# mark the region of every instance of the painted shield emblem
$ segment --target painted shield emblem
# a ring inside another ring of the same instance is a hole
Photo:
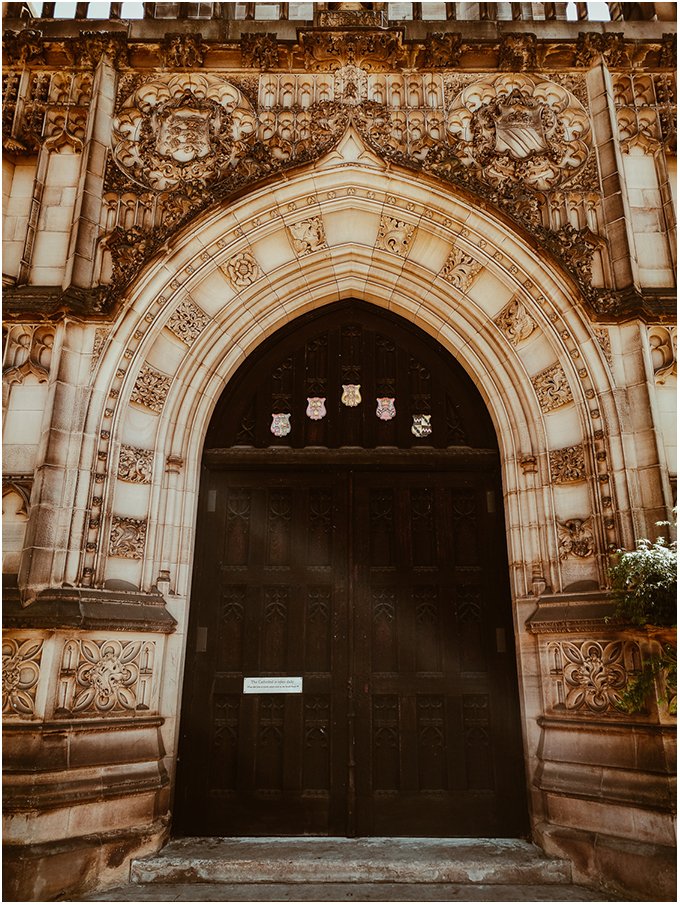
[[[391,420],[396,416],[395,399],[387,397],[379,397],[377,400],[377,405],[376,414],[379,419],[385,421]]]
[[[291,418],[290,413],[281,413],[277,414],[273,414],[272,417],[271,431],[274,436],[279,437],[283,437],[289,434],[291,430],[290,418]]]
[[[327,414],[325,404],[325,397],[307,397],[308,405],[306,411],[308,417],[313,420],[321,420]]]
[[[358,406],[362,400],[360,392],[360,385],[343,385],[342,387],[343,391],[341,399],[342,403],[347,406],[352,407]]]
[[[429,436],[432,432],[431,421],[431,414],[420,414],[418,415],[413,415],[412,433],[415,437],[422,438]]]

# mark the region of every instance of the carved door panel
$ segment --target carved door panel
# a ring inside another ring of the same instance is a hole
[[[347,741],[346,678],[346,614],[347,610],[346,485],[332,474],[309,475],[250,473],[236,475],[214,472],[210,477],[201,504],[205,527],[195,595],[198,612],[191,631],[187,687],[183,718],[177,824],[188,832],[205,834],[340,833],[345,831]],[[243,677],[302,677],[304,694],[243,694]]]
[[[495,520],[495,483],[483,475],[384,473],[354,476],[354,588],[355,651],[353,680],[356,690],[356,834],[361,835],[412,835],[473,836],[516,835],[524,831],[523,776],[506,578],[502,576],[501,532]]]

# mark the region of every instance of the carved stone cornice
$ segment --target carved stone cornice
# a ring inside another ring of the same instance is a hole
[[[105,315],[107,308],[106,295],[107,287],[101,286],[90,289],[80,289],[72,286],[65,290],[52,286],[16,286],[3,288],[3,318],[5,322],[36,322],[60,320],[65,316],[90,317],[94,315]]]
[[[614,617],[614,602],[609,591],[593,591],[544,596],[537,600],[537,606],[526,622],[527,629],[533,634],[561,634],[590,633],[600,631],[611,631],[621,628],[624,624]]]

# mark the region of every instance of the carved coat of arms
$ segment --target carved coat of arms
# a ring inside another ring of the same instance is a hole
[[[385,421],[391,420],[396,416],[395,399],[388,397],[377,397],[377,403],[376,414],[379,419]]]
[[[351,407],[356,407],[361,403],[362,399],[360,391],[360,385],[342,385],[342,391],[343,389],[341,400],[344,405]]]
[[[413,423],[411,429],[413,435],[418,438],[423,438],[428,436],[432,433],[431,418],[431,414],[418,414],[413,416]]]
[[[274,436],[279,437],[287,436],[291,432],[290,413],[274,413],[272,417],[271,431]]]
[[[326,397],[307,397],[308,405],[306,411],[307,416],[312,420],[320,420],[324,418],[327,413],[325,405]]]

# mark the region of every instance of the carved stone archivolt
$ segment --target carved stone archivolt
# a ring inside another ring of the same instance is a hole
[[[453,247],[439,275],[458,290],[465,292],[470,288],[475,278],[482,271],[482,264],[469,254],[458,247]]]
[[[123,444],[120,449],[117,475],[120,480],[130,483],[151,484],[154,455],[153,450],[142,449]]]
[[[522,341],[528,339],[538,327],[520,298],[513,298],[493,321],[512,345],[517,345]]]
[[[148,712],[151,708],[151,695],[156,642],[148,640],[116,640],[80,639],[67,641],[64,647],[59,675],[56,716],[62,717],[74,714],[85,716],[131,715],[136,712]]]
[[[139,404],[157,413],[161,412],[173,378],[156,370],[145,363],[141,368],[131,394],[131,402]]]
[[[589,116],[574,95],[556,83],[526,75],[502,75],[478,81],[465,88],[455,100],[448,115],[447,129],[457,157],[464,166],[472,168],[481,181],[498,187],[508,180],[522,183],[536,190],[552,189],[574,175],[585,163],[591,150]]]
[[[592,525],[592,519],[571,518],[557,524],[559,556],[560,560],[565,560],[570,556],[586,558],[595,554],[595,540]]]
[[[375,247],[401,256],[406,256],[414,239],[416,229],[414,225],[394,217],[383,215],[381,217]]]
[[[147,530],[147,523],[146,519],[113,516],[109,547],[109,555],[132,559],[143,559]]]
[[[530,379],[535,389],[542,411],[546,413],[573,401],[573,395],[562,366],[557,364],[547,367]]]
[[[3,639],[2,648],[2,703],[3,715],[29,718],[34,716],[36,692],[39,679],[43,644],[42,640],[13,638]]]
[[[223,181],[239,160],[244,158],[255,141],[257,125],[255,111],[240,90],[220,76],[191,73],[160,77],[144,83],[125,102],[113,122],[113,159],[123,172],[139,185],[159,191],[177,188],[185,183],[206,187],[210,184]]]
[[[560,484],[575,483],[586,479],[586,471],[584,450],[582,445],[575,445],[549,452],[551,479],[553,483]]]
[[[551,674],[558,685],[558,698],[554,706],[570,711],[589,712],[598,715],[613,711],[617,712],[622,700],[622,694],[629,680],[638,671],[641,660],[639,646],[634,642],[595,640],[575,641],[562,640],[549,643],[547,649]]]
[[[187,296],[180,304],[166,322],[166,327],[188,346],[192,345],[210,322],[210,317]]]
[[[11,325],[5,338],[5,357],[3,367],[3,377],[8,384],[21,384],[30,376],[42,384],[48,380],[56,329],[51,325]]]

